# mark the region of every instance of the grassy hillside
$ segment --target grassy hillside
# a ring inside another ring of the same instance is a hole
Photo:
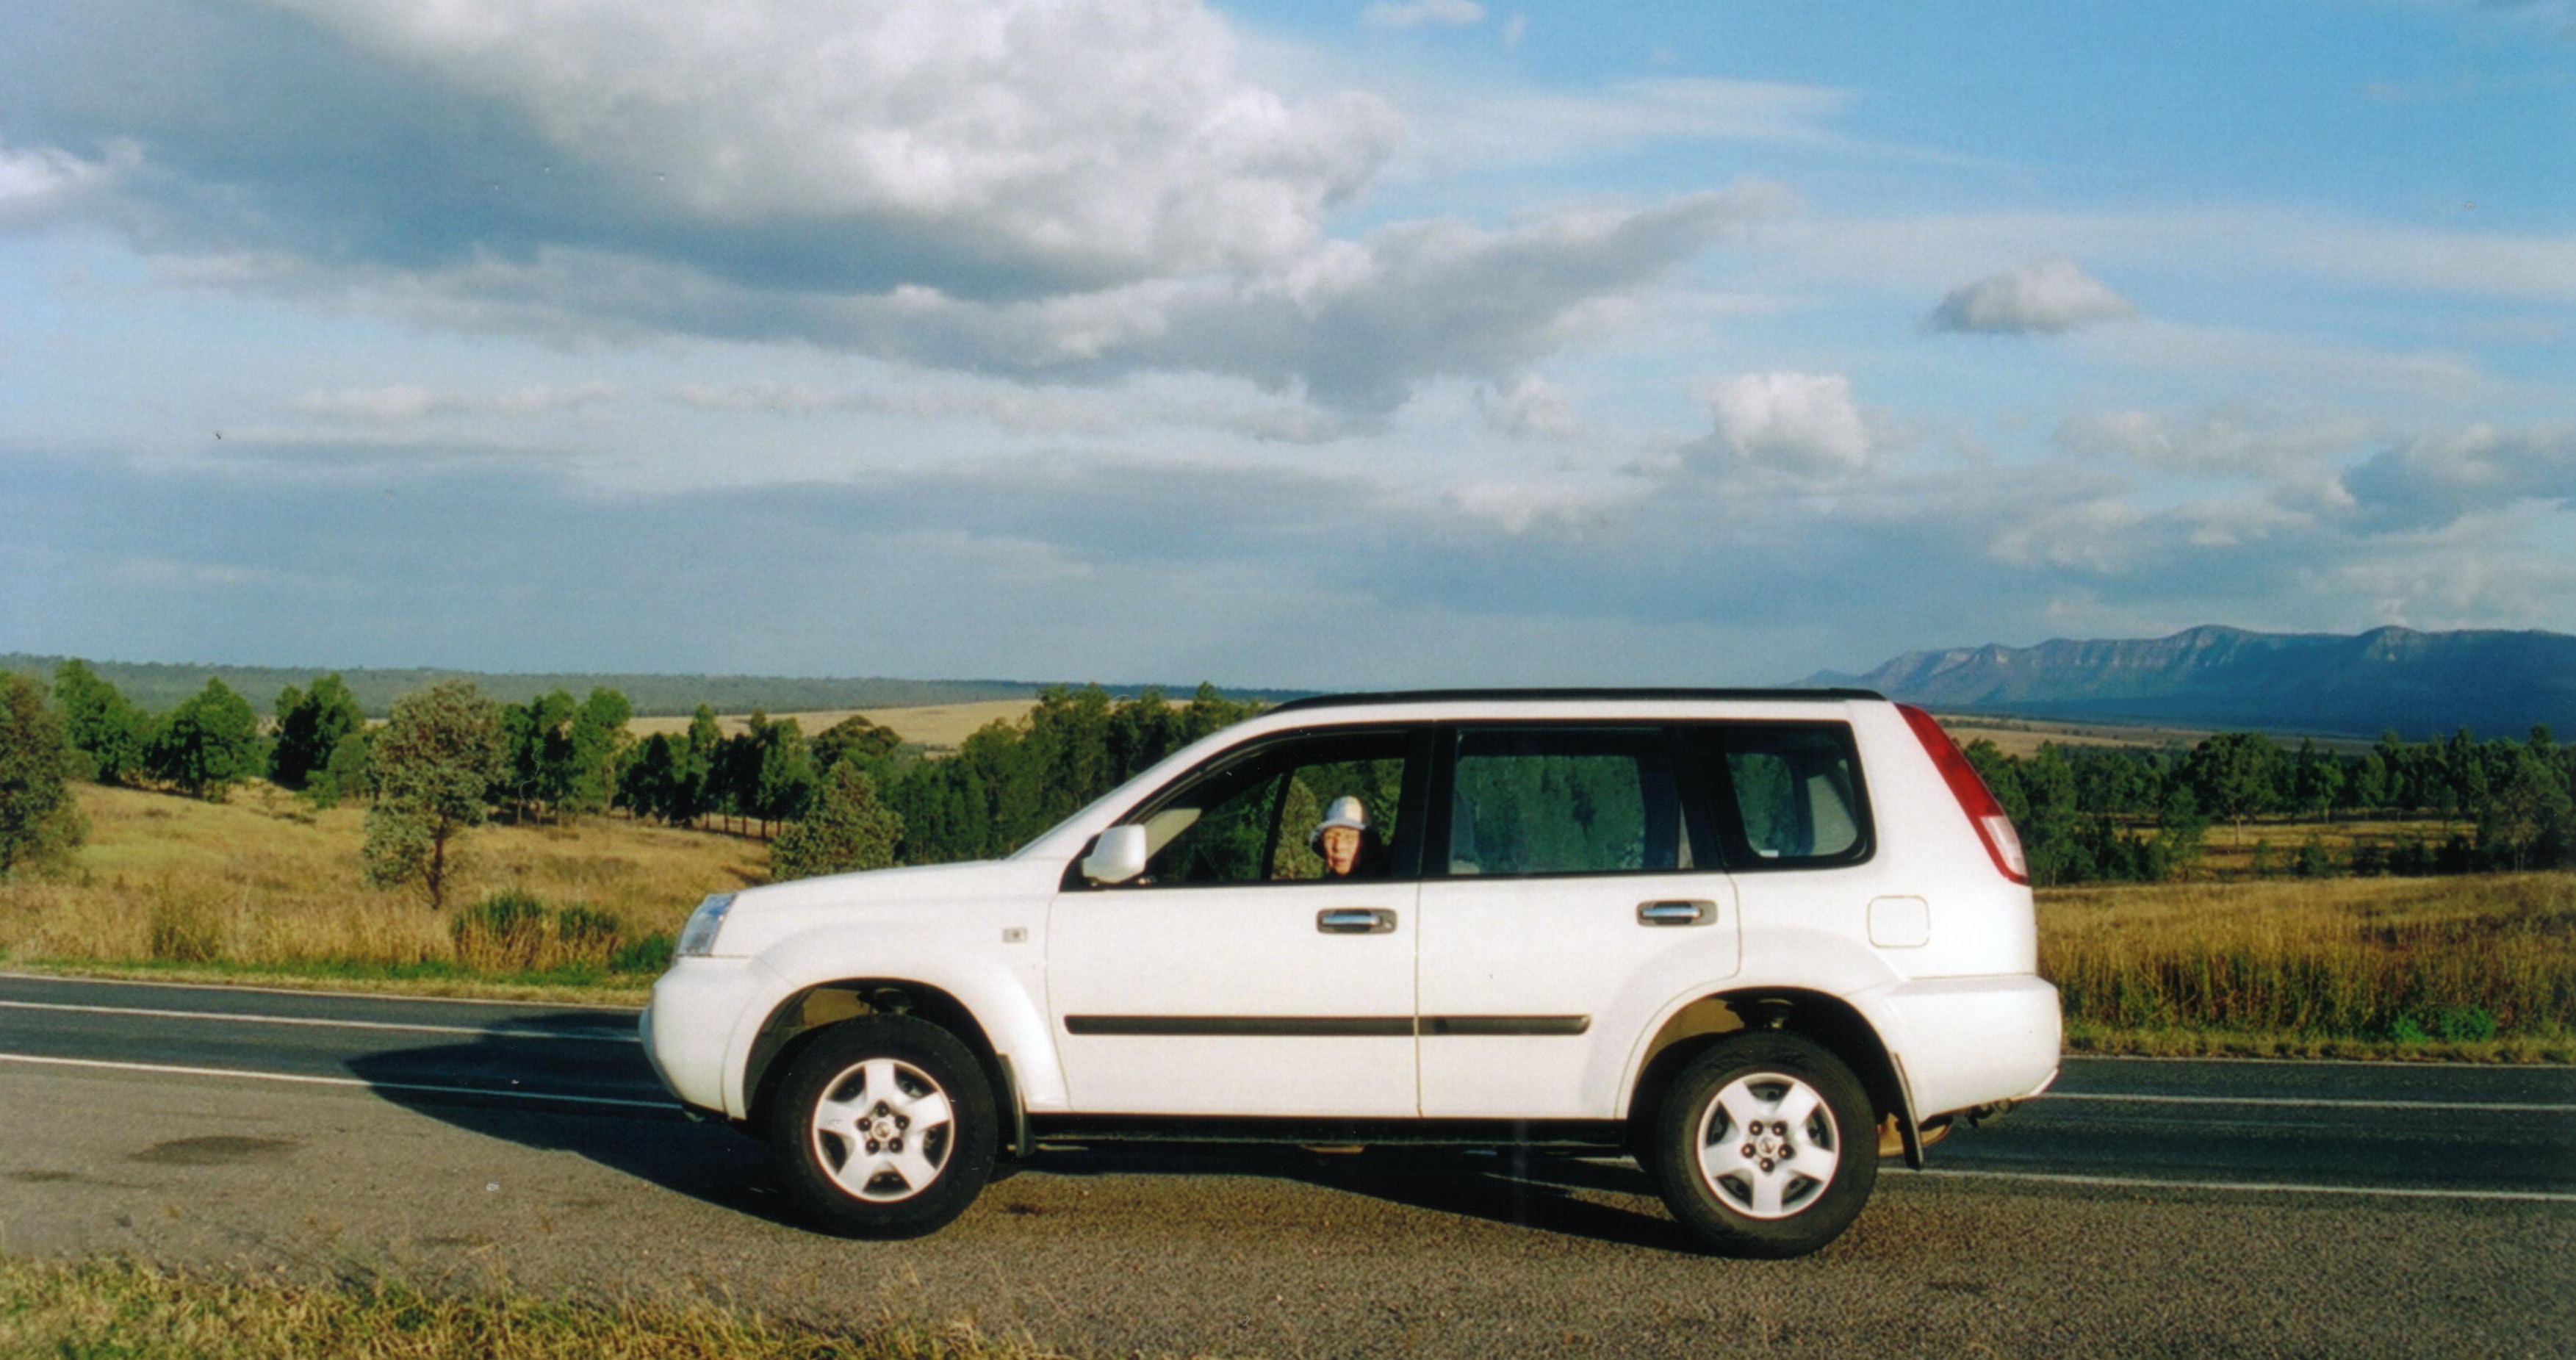
[[[651,978],[607,976],[604,957],[562,960],[553,977],[510,977],[461,959],[452,921],[409,895],[371,890],[361,879],[358,853],[364,813],[350,806],[317,813],[270,785],[254,784],[220,806],[170,795],[94,786],[79,790],[91,833],[69,877],[0,883],[0,959],[77,965],[242,970],[323,977],[408,979],[423,990],[490,992],[494,987],[572,985],[636,994]],[[489,826],[467,833],[464,903],[505,887],[532,893],[552,906],[584,905],[615,918],[622,941],[670,935],[704,894],[766,880],[767,847],[757,841],[601,817],[570,827]]]

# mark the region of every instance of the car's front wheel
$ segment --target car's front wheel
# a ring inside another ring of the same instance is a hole
[[[1874,1184],[1877,1168],[1876,1131],[1867,1094],[1846,1065],[1825,1047],[1796,1034],[1757,1031],[1718,1041],[1689,1063],[1668,1090],[1652,1131],[1649,1165],[1674,1216],[1712,1246],[1733,1255],[1787,1258],[1812,1252],[1838,1237],[1859,1214]]]
[[[780,1183],[802,1214],[828,1231],[861,1237],[911,1237],[933,1232],[959,1216],[980,1193],[993,1168],[999,1130],[990,1086],[974,1056],[958,1039],[934,1024],[904,1016],[880,1015],[842,1021],[816,1036],[793,1061],[779,1089],[770,1127],[772,1158]]]

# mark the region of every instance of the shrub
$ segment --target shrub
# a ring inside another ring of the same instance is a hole
[[[222,956],[224,939],[223,921],[214,905],[201,896],[172,891],[165,887],[152,904],[148,926],[148,947],[152,959],[183,964],[211,963]]]
[[[477,971],[512,972],[536,969],[540,956],[549,951],[550,915],[543,903],[532,894],[515,889],[496,892],[458,915],[450,925],[458,961]]]
[[[670,967],[674,956],[674,941],[672,936],[657,933],[630,940],[619,946],[610,956],[607,965],[608,971],[614,974],[641,975],[657,975]]]
[[[557,909],[553,920],[556,950],[552,962],[557,966],[573,964],[601,967],[615,954],[623,930],[622,923],[614,916],[579,902]]]

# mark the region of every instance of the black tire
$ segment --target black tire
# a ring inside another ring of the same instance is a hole
[[[1813,1252],[1837,1238],[1859,1214],[1873,1188],[1878,1168],[1876,1120],[1864,1088],[1846,1065],[1824,1046],[1792,1033],[1756,1032],[1721,1040],[1690,1060],[1667,1090],[1650,1131],[1647,1167],[1673,1215],[1712,1248],[1729,1255],[1783,1259]],[[1779,1121],[1741,1120],[1718,1102],[1741,1081],[1730,1102],[1735,1108],[1792,1115]],[[1793,1115],[1797,1085],[1818,1098],[1814,1110],[1802,1118]],[[1704,1168],[1701,1141],[1710,1137],[1709,1159],[1717,1169]]]
[[[852,1237],[899,1238],[925,1235],[949,1224],[973,1203],[993,1172],[999,1123],[989,1083],[974,1055],[948,1031],[926,1021],[899,1015],[875,1015],[844,1021],[821,1032],[799,1053],[781,1082],[767,1124],[776,1179],[801,1216],[825,1231]],[[936,1125],[893,1127],[898,1105],[909,1111],[932,1088],[945,1098],[949,1117],[944,1136]],[[849,1125],[847,1134],[818,1130],[817,1113],[826,1096],[835,1096],[834,1120]],[[874,1164],[886,1167],[855,1190],[843,1183]],[[873,1076],[892,1076],[892,1091],[871,1090]],[[881,1142],[868,1141],[879,1120],[892,1137]],[[909,1154],[910,1177],[887,1160]]]

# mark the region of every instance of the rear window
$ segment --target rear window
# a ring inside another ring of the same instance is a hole
[[[1752,870],[1845,864],[1867,859],[1871,849],[1871,821],[1850,731],[1846,725],[1781,723],[1699,728],[1691,736],[1700,767],[1712,786],[1711,804],[1731,869]]]
[[[1670,747],[1661,731],[1470,730],[1457,734],[1449,826],[1448,872],[1455,875],[1593,874],[1674,871],[1691,867]]]

